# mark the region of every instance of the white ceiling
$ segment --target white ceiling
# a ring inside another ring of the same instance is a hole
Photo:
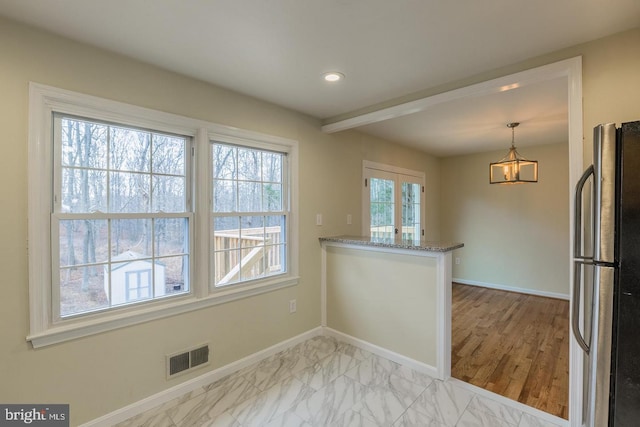
[[[512,122],[521,123],[515,130],[515,141],[518,148],[536,145],[568,142],[568,88],[567,77],[562,77],[477,97],[470,96],[438,104],[422,111],[358,127],[361,131],[423,150],[428,147],[427,151],[435,156],[443,157],[496,150],[507,151],[511,143],[512,131],[505,125]],[[525,157],[527,152],[520,150]]]
[[[636,27],[640,24],[640,0],[564,0],[560,1],[502,0],[398,0],[152,0],[0,0],[0,14],[75,39],[308,114],[328,122],[338,116],[584,42]],[[551,123],[547,141],[560,141],[557,123],[566,106],[543,107],[537,92],[532,89],[506,95],[467,104],[443,105],[416,116],[366,126],[363,130],[443,155],[467,152],[456,144],[466,143],[472,151],[485,141],[510,140],[510,134],[502,128],[508,120],[524,122],[515,134],[518,142],[520,130],[524,140],[527,119],[541,128],[543,123]],[[347,75],[344,81],[331,85],[322,81],[321,74],[335,69]],[[541,87],[538,92],[553,95],[554,89]],[[543,138],[533,133],[531,139]]]

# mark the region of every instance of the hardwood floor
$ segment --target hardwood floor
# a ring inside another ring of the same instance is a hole
[[[454,283],[452,298],[452,376],[469,383],[568,420],[569,354],[569,301],[528,295]]]

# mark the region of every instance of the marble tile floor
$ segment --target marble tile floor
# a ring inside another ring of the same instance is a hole
[[[141,426],[164,427],[222,426],[229,427],[358,427],[381,426],[410,427],[557,427],[557,425],[475,393],[450,381],[440,381],[391,361],[330,337],[317,336],[206,386],[198,389],[118,424],[117,427]]]

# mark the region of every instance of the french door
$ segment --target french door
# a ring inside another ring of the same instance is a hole
[[[401,170],[383,165],[368,163],[363,169],[364,180],[363,203],[363,233],[377,238],[391,238],[400,237],[404,239],[416,240],[424,237],[424,173]]]

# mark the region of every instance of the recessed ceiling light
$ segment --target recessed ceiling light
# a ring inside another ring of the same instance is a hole
[[[341,80],[344,79],[344,75],[342,73],[336,72],[328,72],[323,75],[324,80],[328,82],[336,82]]]

